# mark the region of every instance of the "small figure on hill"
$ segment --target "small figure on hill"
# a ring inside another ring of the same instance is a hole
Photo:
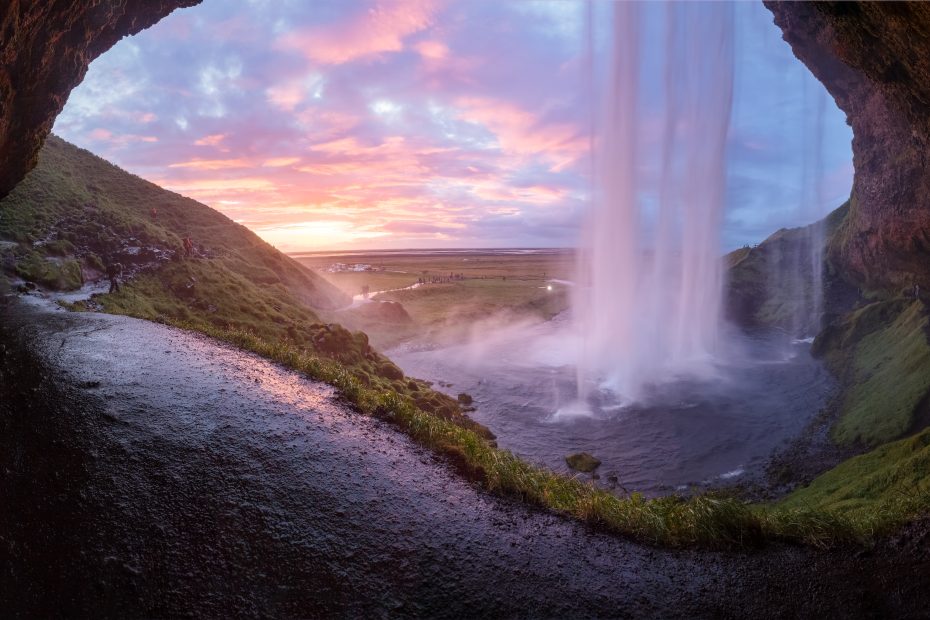
[[[363,285],[361,289],[361,294],[362,292],[363,299],[367,300],[369,297],[370,288],[369,285]]]
[[[915,299],[920,299],[920,288],[918,283],[914,283],[914,295]]]
[[[185,252],[185,256],[189,258],[193,257],[194,246],[190,236],[185,236],[183,240],[183,244]]]
[[[107,267],[107,274],[110,284],[109,293],[120,292],[120,288],[118,278],[122,276],[122,272],[123,268],[121,264],[117,262],[110,262]]]
[[[158,214],[157,209],[158,208],[152,207],[150,213],[151,213],[151,217],[153,221],[157,221]]]

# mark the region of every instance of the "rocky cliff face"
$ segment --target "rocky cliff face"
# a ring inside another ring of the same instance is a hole
[[[0,198],[6,195],[35,165],[39,151],[56,117],[63,107],[71,90],[82,80],[91,61],[111,47],[124,36],[134,34],[152,25],[176,8],[197,5],[199,0],[18,0],[8,0],[0,4]]]
[[[853,145],[855,177],[849,215],[831,245],[830,260],[849,279],[865,287],[895,291],[918,284],[930,291],[930,141],[930,3],[862,2],[789,2],[765,0],[765,5],[770,9],[797,57],[821,80],[843,110],[854,133]]]

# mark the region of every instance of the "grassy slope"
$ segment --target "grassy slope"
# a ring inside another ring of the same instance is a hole
[[[834,430],[835,439],[842,443],[861,442],[870,445],[876,445],[905,435],[912,426],[919,403],[930,391],[930,346],[927,341],[928,320],[926,310],[922,303],[912,302],[892,322],[869,334],[856,344],[853,354],[852,386],[845,398],[842,416]]]
[[[832,438],[840,444],[857,444],[874,447],[871,451],[846,461],[792,494],[781,503],[783,507],[838,511],[853,518],[873,521],[875,527],[889,527],[912,515],[930,510],[930,429],[924,429],[927,403],[930,393],[930,344],[928,340],[928,308],[923,301],[896,298],[872,303],[851,313],[824,331],[815,342],[815,351],[823,357],[846,386],[840,402],[839,418],[833,429]]]
[[[91,307],[208,332],[247,331],[269,341],[280,342],[342,364],[364,385],[397,392],[432,414],[442,416],[489,436],[487,430],[466,418],[456,400],[430,389],[427,383],[405,378],[401,370],[370,347],[366,336],[320,320],[319,313],[349,301],[344,294],[320,276],[267,244],[247,229],[206,206],[173,193],[127,173],[84,150],[52,136],[42,150],[38,166],[0,205],[0,239],[20,240],[12,270],[22,274],[24,264],[52,265],[61,260],[49,255],[49,244],[35,246],[36,239],[69,243],[75,262],[102,267],[106,255],[125,261],[125,244],[151,246],[176,254],[176,258],[139,273],[117,293],[95,297],[92,304],[77,304],[76,310]],[[181,237],[191,235],[203,256],[195,259],[180,259]],[[152,206],[158,209],[157,220],[150,217]]]
[[[213,267],[233,272],[264,286],[280,285],[300,301],[315,308],[333,308],[345,302],[344,295],[324,279],[275,249],[247,229],[205,205],[166,190],[122,170],[84,150],[51,135],[41,152],[38,165],[0,204],[0,238],[30,243],[45,239],[53,231],[58,240],[70,243],[86,241],[90,237],[103,235],[96,247],[104,251],[116,251],[120,242],[131,237],[173,251],[180,251],[182,238],[188,234],[203,252],[216,258]],[[158,211],[158,219],[152,222],[149,212],[154,206]],[[104,223],[103,232],[93,224]],[[82,212],[85,220],[75,215]]]
[[[843,283],[827,259],[825,275],[827,311],[831,324],[818,335],[813,349],[839,378],[844,389],[836,403],[838,416],[830,435],[840,445],[857,445],[871,451],[844,462],[778,503],[774,509],[805,510],[838,515],[854,524],[862,535],[884,531],[915,515],[930,512],[930,430],[923,430],[930,396],[930,350],[928,310],[925,303],[903,298],[889,298],[867,291],[857,301],[854,289]],[[792,291],[773,286],[772,265],[784,259],[785,252],[804,243],[804,229],[779,231],[755,248],[743,248],[727,256],[730,312],[747,323],[787,327],[785,317],[791,315],[809,283],[804,281]],[[825,224],[825,247],[832,248],[843,242],[845,216],[853,206],[848,203],[830,214]],[[851,302],[858,306],[847,312]]]
[[[886,529],[906,520],[911,516],[930,511],[930,428],[914,436],[886,444],[872,451],[848,460],[817,478],[808,486],[793,493],[780,503],[780,508],[837,512],[880,529]]]

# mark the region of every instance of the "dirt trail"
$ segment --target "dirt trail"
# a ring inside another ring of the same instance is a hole
[[[581,525],[487,495],[459,478],[442,463],[385,424],[354,413],[334,399],[332,390],[258,358],[185,332],[130,318],[62,312],[43,303],[0,300],[0,586],[0,607],[15,615],[262,617],[360,616],[679,617],[919,615],[928,606],[927,569],[927,539],[911,542],[908,551],[890,558],[878,552],[859,562],[844,553],[821,554],[792,548],[742,554],[661,551],[591,531]]]

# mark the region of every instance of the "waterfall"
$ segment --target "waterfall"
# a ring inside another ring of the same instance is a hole
[[[823,274],[824,268],[825,218],[829,212],[829,205],[825,203],[824,188],[824,166],[823,157],[824,125],[823,121],[827,98],[823,89],[818,89],[816,97],[813,131],[808,134],[808,138],[814,140],[812,152],[813,162],[812,168],[814,178],[810,200],[814,208],[815,222],[809,226],[809,257],[811,273],[811,296],[809,328],[810,335],[815,335],[821,330],[821,321],[824,311],[824,289]]]
[[[808,112],[807,119],[800,127],[800,135],[797,142],[797,160],[802,163],[797,184],[794,217],[796,221],[807,223],[804,227],[781,230],[767,240],[765,248],[767,311],[774,323],[795,337],[813,337],[819,332],[824,309],[824,265],[825,219],[830,210],[824,194],[823,120],[827,98],[822,88],[812,90],[806,83],[802,92],[802,109]]]
[[[584,225],[574,314],[582,340],[579,364],[579,397],[584,402],[595,386],[605,387],[622,397],[635,398],[643,385],[708,368],[719,343],[721,299],[721,232],[726,186],[726,149],[733,93],[733,6],[727,3],[671,3],[659,8],[625,2],[612,5],[611,45],[603,72],[603,104],[594,127],[593,185],[591,209]],[[644,105],[642,66],[646,61],[664,69],[659,120],[654,118],[655,105]],[[644,55],[656,46],[641,47],[640,38],[657,30],[646,10],[659,10],[664,41],[658,60]]]

